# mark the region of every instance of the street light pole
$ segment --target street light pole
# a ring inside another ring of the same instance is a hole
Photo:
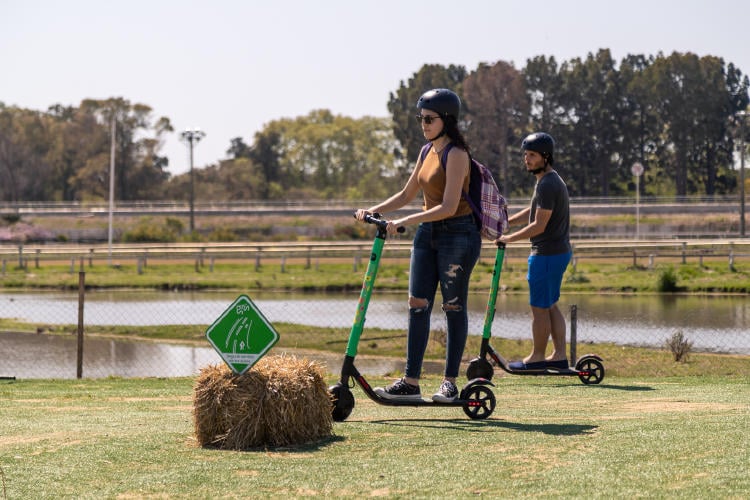
[[[189,192],[190,190],[190,198],[189,202],[190,208],[190,222],[189,226],[191,236],[194,231],[194,193],[193,150],[194,145],[198,143],[205,136],[204,132],[196,128],[197,129],[186,129],[181,134],[181,139],[188,144],[189,152],[190,180]]]

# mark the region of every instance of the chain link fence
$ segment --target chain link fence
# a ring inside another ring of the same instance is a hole
[[[114,327],[150,327],[177,330],[192,338],[202,338],[208,325],[218,318],[238,294],[226,292],[122,291],[84,291],[3,291],[0,295],[0,377],[31,378],[165,377],[194,375],[205,365],[222,361],[209,343],[176,343],[101,335]],[[663,348],[667,339],[680,331],[692,342],[695,350],[750,355],[750,298],[746,295],[719,297],[697,296],[640,297],[636,296],[573,295],[564,293],[560,303],[579,344],[606,343]],[[248,294],[271,323],[297,324],[302,331],[306,326],[350,328],[356,311],[359,292],[332,294]],[[526,294],[499,294],[493,326],[493,337],[530,340],[530,318]],[[405,293],[379,292],[377,288],[368,310],[366,327],[405,331],[408,313]],[[285,247],[245,250],[244,256],[259,265],[276,268],[279,272],[295,258],[311,266],[324,259],[337,257],[334,248],[313,249],[309,245],[303,248]],[[741,251],[691,246],[677,241],[668,246],[672,259],[719,259],[733,266],[738,258],[748,259]],[[227,248],[219,250],[185,251],[182,255],[195,260],[196,270],[203,266],[218,274]],[[618,256],[631,255],[635,263],[644,266],[668,254],[663,247],[619,247]],[[469,334],[481,336],[487,300],[486,294],[471,294]],[[103,265],[101,252],[89,251],[82,257],[69,257],[71,269],[85,275],[86,266]],[[19,252],[19,266],[32,273],[34,267],[45,265],[45,253],[32,248]],[[603,258],[616,252],[593,242],[576,248],[576,260]],[[346,250],[354,270],[362,271],[369,255],[366,244],[359,244],[354,252]],[[319,356],[331,372],[336,373],[344,348],[343,338],[341,353]],[[405,259],[408,255],[408,242],[391,246],[388,258]],[[148,267],[176,256],[148,251]],[[138,273],[147,272],[143,248],[127,257],[139,260]],[[445,332],[444,315],[434,312],[432,329]],[[489,263],[495,251],[490,247],[484,249],[482,259]],[[576,307],[575,324],[571,325],[570,310]],[[3,262],[3,275],[8,263]]]

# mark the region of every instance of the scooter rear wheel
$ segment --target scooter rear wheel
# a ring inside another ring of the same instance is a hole
[[[599,384],[604,378],[605,372],[603,364],[597,359],[593,357],[582,357],[576,364],[576,370],[583,373],[578,374],[581,382],[587,385]]]
[[[475,385],[465,390],[461,396],[466,402],[463,407],[465,414],[472,419],[478,420],[488,418],[493,412],[496,405],[496,399],[493,392],[487,386],[481,385]]]

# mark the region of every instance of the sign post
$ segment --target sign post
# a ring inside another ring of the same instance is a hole
[[[240,295],[206,331],[206,337],[228,366],[237,374],[243,374],[253,366],[278,340],[279,336],[273,327],[246,295]]]
[[[636,240],[640,240],[640,229],[639,225],[640,221],[639,207],[640,189],[640,178],[644,171],[644,166],[639,162],[637,162],[632,165],[631,170],[632,174],[636,177]]]

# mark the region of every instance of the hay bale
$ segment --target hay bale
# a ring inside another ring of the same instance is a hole
[[[317,363],[291,356],[266,356],[243,375],[236,375],[224,364],[207,366],[201,370],[194,386],[194,421],[196,438],[200,445],[239,450],[269,446],[274,447],[307,443],[319,440],[332,434],[332,404],[323,375],[323,371]]]

